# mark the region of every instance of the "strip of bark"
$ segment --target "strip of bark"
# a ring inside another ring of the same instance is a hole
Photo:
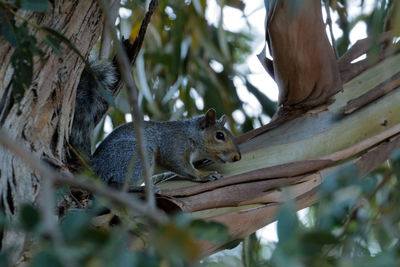
[[[240,144],[244,143],[272,129],[277,127],[287,121],[294,119],[300,115],[297,114],[292,114],[289,116],[280,116],[265,125],[247,132],[236,138],[237,143]]]
[[[183,212],[191,212],[213,208],[228,207],[235,207],[244,205],[276,202],[280,202],[272,191],[285,186],[302,183],[310,179],[308,176],[298,176],[300,177],[295,177],[271,179],[263,181],[245,183],[241,184],[230,185],[212,190],[185,197],[169,198],[169,200],[176,204]]]
[[[246,237],[257,230],[275,221],[277,213],[281,207],[283,203],[273,203],[251,209],[243,210],[211,217],[206,219],[208,221],[215,221],[227,225],[229,228],[229,233],[232,235],[233,239],[241,239]],[[319,199],[318,188],[314,188],[314,189],[295,199],[295,209],[298,210],[308,207],[316,203]],[[221,249],[224,244],[219,244],[208,242],[201,242],[200,245],[202,252],[202,258],[212,254]]]
[[[259,207],[222,214],[210,217],[205,220],[210,221],[216,221],[224,224],[228,227],[233,239],[241,239],[261,228],[276,220],[276,214],[283,203],[271,203]],[[359,170],[360,177],[363,177],[375,169],[386,160],[387,160],[394,151],[400,148],[400,134],[393,137],[371,149],[356,159],[328,169],[338,169],[348,164],[356,164]],[[303,195],[298,196],[295,200],[295,207],[297,211],[312,205],[319,201],[319,188],[316,187],[310,190],[305,190]],[[202,249],[202,256],[204,257],[217,251],[225,244],[217,244],[209,242],[201,242],[200,245]],[[322,180],[326,175],[328,170],[324,170],[321,175]]]
[[[396,150],[400,148],[400,134],[399,134],[383,142],[377,146],[367,151],[367,152],[360,156],[356,163],[358,167],[361,176],[365,176],[372,171],[377,167],[384,161],[390,158],[390,157]]]
[[[351,68],[351,62],[366,53],[367,53],[370,48],[373,41],[375,38],[380,43],[385,42],[392,38],[392,32],[386,32],[377,37],[369,37],[359,40],[348,50],[345,53],[338,61],[339,68],[341,72],[347,70]]]
[[[390,92],[394,89],[400,86],[400,72],[399,72],[377,86],[366,93],[357,98],[350,100],[344,108],[344,111],[343,109],[344,114],[349,114],[373,101],[382,96]]]
[[[400,52],[400,45],[396,44],[388,47],[379,52],[374,58],[368,57],[360,61],[354,63],[350,63],[358,57],[368,52],[372,41],[372,37],[368,37],[368,38],[358,41],[353,47],[352,52],[347,55],[346,54],[339,59],[338,64],[339,65],[342,82],[344,84],[351,80],[359,74],[390,56],[391,56]],[[384,34],[379,38],[380,43],[389,40],[390,32]],[[356,46],[359,41],[360,44]]]
[[[377,138],[372,139],[375,143],[371,145],[371,140],[361,142],[350,148],[335,153],[325,158],[332,158],[323,160],[295,162],[286,164],[286,167],[276,166],[254,171],[224,179],[211,183],[203,184],[180,189],[170,190],[163,190],[161,194],[184,211],[190,212],[207,209],[234,206],[272,202],[274,200],[279,201],[279,197],[273,196],[273,192],[268,192],[280,187],[304,183],[314,179],[313,184],[319,185],[318,173],[322,172],[324,176],[338,168],[337,166],[326,168],[337,162],[345,160],[363,151],[368,151],[360,157],[356,161],[360,170],[360,174],[363,175],[373,170],[376,166],[382,162],[382,158],[388,158],[393,151],[391,148],[397,148],[400,144],[398,137],[398,132],[392,134],[393,130],[398,130],[397,127],[393,127]],[[301,171],[309,174],[298,177],[290,176],[295,171]],[[283,177],[277,176],[277,174],[287,175]],[[372,156],[378,152],[379,156]],[[215,186],[216,182],[220,185]]]
[[[176,197],[180,197],[193,195],[223,187],[230,185],[259,181],[269,179],[299,176],[300,175],[314,171],[331,165],[335,162],[331,160],[306,160],[304,161],[300,161],[259,169],[245,173],[222,179],[216,181],[178,189],[161,190],[161,194],[164,195]],[[279,183],[280,181],[271,182],[271,185],[275,183]]]

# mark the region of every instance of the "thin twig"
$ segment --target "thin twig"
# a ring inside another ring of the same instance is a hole
[[[125,39],[121,38],[124,47],[131,65],[133,67],[135,63],[140,50],[144,41],[145,35],[153,14],[157,8],[159,0],[152,0],[149,5],[148,9],[144,17],[140,28],[137,36],[132,45],[129,39]],[[122,88],[121,77],[120,73],[117,73],[117,77],[118,81],[112,91],[114,95],[117,95]],[[116,66],[118,66],[117,59],[115,56],[112,63]]]
[[[133,54],[128,58],[131,58],[131,63],[133,66],[135,62],[144,41],[145,33],[146,35],[147,28],[151,20],[151,18],[158,6],[159,0],[151,0],[148,7],[147,11],[143,20],[137,36],[135,40],[133,45],[133,49],[131,51]]]
[[[109,32],[108,28],[104,25],[101,40],[101,45],[99,54],[99,58],[102,59],[108,59],[110,55],[111,51],[111,47],[112,39]],[[115,0],[109,5],[111,6],[110,13],[111,20],[115,23],[116,19],[117,18],[120,6],[120,2],[119,0]]]
[[[23,148],[20,144],[10,138],[3,129],[0,129],[0,143],[2,146],[10,151],[24,162],[31,168],[37,172],[43,179],[51,179],[52,184],[61,184],[81,188],[109,199],[112,203],[126,207],[132,214],[140,214],[147,217],[155,223],[162,224],[167,221],[166,215],[158,210],[150,210],[145,203],[130,194],[116,190],[105,185],[91,181],[82,176],[73,177],[66,174],[62,175],[44,164],[42,160],[38,159],[37,156]]]
[[[116,47],[117,54],[116,54],[122,79],[125,83],[128,93],[129,99],[132,109],[132,114],[135,134],[137,142],[137,151],[141,160],[142,172],[146,187],[146,197],[150,209],[155,209],[155,199],[153,187],[151,180],[151,176],[149,162],[146,147],[146,141],[142,125],[143,125],[143,116],[138,104],[138,90],[135,84],[131,70],[131,65],[125,50],[116,33],[111,19],[108,13],[107,3],[105,4],[104,0],[99,0],[105,19],[106,25],[110,32]]]
[[[358,212],[362,207],[361,200],[360,196],[355,205],[352,209],[351,213],[348,215],[339,234],[337,234],[337,238],[338,240],[344,237],[348,230],[351,224],[357,217]],[[373,191],[373,192],[368,195],[366,199],[371,200],[376,194],[390,179],[393,173],[393,171],[389,170],[390,171],[386,172],[382,180]],[[339,245],[337,244],[326,248],[328,249],[323,252],[323,257],[327,257],[330,252]]]
[[[327,24],[329,28],[331,41],[332,43],[332,47],[333,47],[336,58],[337,60],[339,57],[338,50],[337,50],[335,38],[333,33],[333,29],[331,16],[330,9],[330,0],[325,0],[324,3],[325,3],[326,15],[327,15],[326,24]]]
[[[352,211],[347,218],[340,232],[337,236],[338,239],[340,239],[345,235],[348,230],[350,225],[351,225],[351,222],[357,218],[358,211],[362,208],[362,205],[363,204],[359,203],[354,206]],[[382,187],[390,180],[393,173],[394,172],[390,170],[385,173],[383,178],[382,180],[376,187],[367,197],[368,200],[371,200]],[[362,200],[360,199],[357,201],[359,202]]]

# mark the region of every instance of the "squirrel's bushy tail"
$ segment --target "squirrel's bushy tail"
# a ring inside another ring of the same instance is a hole
[[[85,69],[82,74],[77,90],[74,117],[71,132],[69,139],[70,144],[75,148],[82,151],[89,156],[91,155],[91,136],[94,128],[107,111],[109,105],[101,92],[99,84],[100,82],[103,88],[113,96],[116,89],[117,77],[114,65],[110,62],[106,63],[92,62],[91,67],[97,78],[97,82],[90,70]]]

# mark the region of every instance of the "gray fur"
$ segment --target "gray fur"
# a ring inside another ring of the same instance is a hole
[[[150,166],[154,167],[156,166],[168,170],[173,170],[178,174],[185,176],[189,174],[179,169],[183,162],[184,154],[189,150],[195,150],[204,146],[199,125],[204,116],[196,118],[179,121],[161,122],[157,122],[145,121],[143,126]],[[136,153],[137,146],[132,123],[127,123],[116,128],[99,146],[93,155],[92,162],[92,166],[95,172],[106,182],[117,186],[124,183],[129,164],[132,158]],[[135,162],[131,178],[129,184],[135,184],[142,180],[142,172],[140,159],[133,159]]]
[[[161,122],[144,122],[143,126],[148,158],[153,174],[168,170],[195,181],[204,181],[213,180],[221,176],[216,172],[210,171],[200,171],[193,166],[193,162],[202,159],[223,162],[240,160],[240,152],[231,133],[224,126],[227,118],[223,116],[220,120],[216,121],[215,110],[209,109],[204,116],[179,121]],[[89,71],[85,70],[82,75],[77,91],[74,118],[69,141],[76,148],[81,150],[90,157],[93,170],[107,183],[116,187],[120,187],[124,184],[127,173],[132,173],[127,184],[132,185],[138,185],[143,179],[140,157],[137,157],[137,144],[132,123],[125,124],[118,127],[103,141],[91,156],[91,138],[94,128],[107,111],[108,105],[96,81],[92,76]],[[97,79],[110,94],[114,95],[117,81],[115,69],[111,63],[96,63],[91,66],[96,75]],[[217,138],[216,133],[220,134],[221,130],[226,138]]]
[[[87,156],[91,156],[91,138],[94,128],[107,111],[109,106],[101,93],[100,89],[98,84],[89,71],[85,69],[82,74],[77,90],[74,117],[71,132],[69,139],[71,145],[75,148],[84,152]],[[117,82],[115,69],[112,63],[101,63],[98,62],[90,64],[98,80],[112,96],[116,81]]]

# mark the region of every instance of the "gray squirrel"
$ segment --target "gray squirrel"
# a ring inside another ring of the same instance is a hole
[[[224,127],[226,120],[225,114],[217,121],[215,109],[209,109],[204,115],[189,119],[163,122],[147,121],[143,122],[143,126],[146,142],[147,153],[150,167],[153,174],[169,171],[191,180],[200,182],[214,180],[222,176],[215,171],[203,171],[194,167],[193,162],[206,159],[216,162],[234,162],[241,159],[241,154],[234,138],[230,131]],[[124,184],[128,170],[132,173],[130,178],[129,185],[138,185],[142,180],[142,170],[140,158],[135,156],[137,144],[132,123],[126,123],[116,128],[102,141],[92,155],[90,149],[90,138],[95,126],[107,110],[108,104],[100,92],[97,84],[93,81],[93,77],[84,73],[78,86],[77,92],[75,113],[69,142],[75,147],[79,147],[89,156],[93,170],[108,184],[118,188]],[[91,66],[98,79],[106,90],[113,94],[116,81],[116,75],[113,66],[109,64],[101,64]]]
[[[114,65],[110,62],[103,62],[94,61],[90,63],[92,70],[91,72],[86,67],[81,76],[77,89],[74,116],[69,141],[73,147],[83,152],[90,157],[91,153],[91,138],[95,127],[106,113],[109,107],[109,105],[101,92],[98,82],[102,85],[104,90],[108,91],[109,95],[113,95],[116,89],[117,77]],[[96,75],[97,81],[93,76]]]

